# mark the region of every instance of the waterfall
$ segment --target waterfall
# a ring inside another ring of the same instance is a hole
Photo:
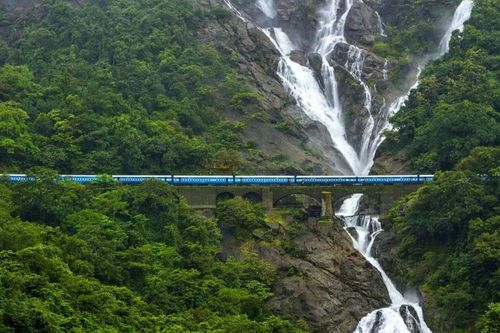
[[[381,16],[380,15],[377,11],[375,13],[377,17],[378,23],[379,34],[384,37],[387,37],[387,35],[385,31]]]
[[[377,149],[383,140],[383,133],[389,126],[389,119],[404,105],[412,89],[417,87],[421,68],[419,67],[414,84],[401,96],[379,110],[376,119],[372,114],[372,92],[369,85],[363,80],[364,50],[347,42],[344,33],[347,19],[355,0],[328,0],[326,6],[319,11],[318,28],[311,48],[312,52],[320,55],[322,60],[321,73],[315,73],[308,67],[294,62],[290,57],[290,52],[301,47],[293,44],[289,37],[281,27],[275,25],[262,30],[281,53],[277,74],[280,78],[286,91],[295,98],[298,105],[310,119],[320,122],[327,128],[334,146],[331,158],[337,162],[336,168],[343,174],[367,175],[371,169]],[[346,44],[349,49],[346,62],[343,67],[360,85],[364,92],[363,108],[367,113],[363,131],[360,136],[361,140],[356,146],[348,137],[336,74],[336,68],[330,63],[329,58],[339,44]],[[464,22],[469,18],[473,4],[472,0],[463,0],[457,9],[436,53],[427,58],[435,59],[447,52],[452,33],[456,29],[462,30]],[[275,0],[257,0],[255,4],[267,18],[273,19],[278,15]],[[223,0],[242,20],[249,21],[227,0]],[[377,12],[379,33],[385,35],[381,17]],[[383,70],[383,79],[388,79],[387,62]]]
[[[383,80],[386,81],[388,80],[388,61],[386,58],[384,64],[383,69],[383,73],[382,71],[383,76]]]
[[[433,333],[424,321],[423,310],[419,303],[418,297],[404,297],[397,289],[376,258],[372,257],[371,250],[376,237],[383,231],[378,216],[359,216],[359,210],[362,194],[355,194],[344,201],[337,214],[344,222],[344,228],[351,238],[354,246],[380,274],[388,292],[391,302],[389,307],[373,311],[359,321],[354,333]],[[464,24],[470,17],[473,5],[472,0],[463,0],[456,10],[452,21],[440,43],[438,53],[430,59],[435,59],[442,56],[448,52],[450,39],[454,30],[463,30]],[[418,70],[415,81],[408,91],[393,102],[383,115],[385,122],[384,129],[389,127],[388,121],[407,101],[412,90],[418,87],[422,67],[418,65]],[[374,148],[367,150],[374,153],[383,140],[381,133],[371,143]],[[383,66],[386,71],[387,61]]]
[[[256,5],[268,18],[272,19],[277,16],[277,12],[275,4],[273,0],[258,0],[256,4]]]
[[[346,21],[355,0],[328,0],[327,4],[319,13],[318,28],[311,50],[322,58],[321,73],[316,73],[308,67],[295,62],[290,57],[293,50],[299,49],[281,27],[273,26],[262,30],[272,42],[281,55],[277,72],[287,92],[294,97],[298,105],[310,119],[322,123],[328,130],[335,148],[333,154],[338,163],[337,167],[342,174],[367,175],[372,167],[376,151],[384,139],[383,131],[390,127],[389,119],[398,112],[408,99],[412,90],[418,87],[420,74],[426,61],[439,58],[448,52],[450,39],[454,30],[463,30],[465,21],[470,18],[473,5],[473,0],[463,0],[456,10],[452,20],[435,53],[426,57],[418,66],[414,81],[409,84],[410,88],[386,106],[385,98],[376,120],[372,114],[372,91],[363,78],[363,71],[365,56],[363,49],[348,43],[344,35]],[[358,323],[354,333],[432,333],[425,323],[418,297],[406,297],[400,293],[371,252],[376,236],[384,231],[377,216],[360,216],[358,212],[362,194],[356,194],[344,201],[337,215],[343,219],[345,229],[351,238],[354,246],[380,274],[391,299],[391,306],[371,312]],[[347,59],[343,67],[364,89],[364,100],[363,107],[368,116],[361,138],[361,143],[357,149],[352,145],[347,135],[334,65],[329,61],[329,57],[340,43],[348,45]],[[269,19],[274,19],[277,14],[276,6],[274,0],[257,0],[256,5]],[[249,21],[227,0],[223,0],[243,21]],[[382,73],[384,81],[388,79],[388,62],[386,59]],[[377,14],[379,21],[379,33],[385,36],[382,18]]]
[[[423,312],[417,300],[412,300],[405,297],[399,292],[392,281],[385,272],[377,260],[371,253],[372,247],[377,235],[383,231],[381,224],[377,216],[366,216],[358,215],[362,194],[355,194],[344,201],[337,214],[344,222],[344,228],[352,240],[354,246],[365,258],[379,272],[386,287],[391,301],[390,307],[373,311],[362,319],[357,326],[353,333],[432,333],[425,323],[423,316]]]
[[[295,98],[296,102],[309,118],[323,124],[328,130],[335,149],[332,153],[338,162],[337,167],[342,174],[366,174],[366,163],[360,154],[350,142],[347,136],[334,66],[327,59],[339,43],[345,43],[344,30],[346,21],[354,0],[346,0],[342,5],[340,0],[330,0],[320,14],[320,23],[312,49],[322,57],[321,84],[311,69],[295,62],[290,57],[290,51],[298,49],[283,30],[278,26],[262,29],[282,55],[278,65],[278,74],[286,91]],[[356,47],[352,46],[348,72],[363,86],[365,93],[364,107],[369,114],[368,129],[372,128],[374,122],[370,114],[372,94],[367,84],[363,82],[361,76],[363,55],[361,50]],[[258,0],[256,6],[269,18],[274,18],[276,14],[275,2],[271,0]],[[223,1],[240,16],[242,16],[228,0]],[[344,8],[340,16],[338,14],[340,6]],[[368,141],[371,134],[362,136]]]
[[[315,73],[309,68],[291,60],[290,52],[296,48],[281,28],[277,27],[270,28],[263,30],[280,52],[282,57],[278,67],[278,73],[287,92],[294,97],[297,103],[310,119],[317,121],[323,124],[328,130],[336,150],[337,158],[342,161],[338,167],[343,174],[360,174],[363,166],[356,151],[347,138],[339,95],[334,66],[330,64],[327,58],[339,42],[346,42],[343,33],[347,14],[352,5],[352,1],[347,0],[348,5],[345,13],[337,20],[336,0],[333,0],[331,8],[322,12],[322,17],[314,48],[316,53],[322,57],[322,66],[321,73],[324,89],[315,77]],[[366,104],[371,104],[371,93],[369,91],[366,98]],[[354,64],[353,71],[357,68]]]
[[[474,4],[472,0],[463,0],[458,7],[455,12],[452,21],[440,43],[438,49],[438,51],[435,58],[438,58],[446,54],[449,50],[449,45],[452,35],[455,30],[463,31],[464,27],[464,23],[470,18],[472,10]]]

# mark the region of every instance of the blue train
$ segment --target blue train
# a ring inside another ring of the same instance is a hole
[[[231,186],[268,185],[279,186],[302,185],[306,186],[311,185],[370,185],[393,184],[420,184],[432,181],[434,177],[433,175],[406,175],[372,176],[284,176],[206,176],[184,175],[163,175],[159,176],[137,175],[112,175],[113,179],[123,184],[128,184],[132,185],[141,183],[148,180],[154,179],[178,186]],[[99,175],[61,175],[59,180],[87,184],[91,183],[99,179]],[[35,177],[22,174],[5,174],[4,177],[15,183],[35,181]]]

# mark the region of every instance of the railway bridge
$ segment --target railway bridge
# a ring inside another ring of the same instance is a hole
[[[309,198],[313,205],[321,206],[323,215],[333,215],[335,210],[346,197],[356,193],[363,193],[370,206],[375,208],[378,213],[382,214],[387,213],[392,204],[400,198],[416,191],[421,184],[394,184],[390,185],[361,185],[355,186],[345,185],[331,186],[327,185],[303,186],[213,186],[187,186],[179,187],[179,192],[186,198],[188,203],[193,209],[202,210],[214,210],[218,200],[233,198],[239,196],[255,203],[262,203],[266,210],[271,210],[274,208],[279,207],[281,202],[295,195],[302,195]]]
[[[433,175],[390,175],[368,176],[302,176],[296,175],[272,176],[202,175],[112,175],[112,179],[117,182],[128,185],[135,185],[152,180],[164,182],[178,187],[180,193],[186,198],[189,205],[194,209],[213,210],[219,200],[240,196],[256,203],[261,203],[268,210],[278,207],[285,201],[297,195],[301,195],[309,198],[309,205],[315,207],[315,211],[321,210],[323,215],[334,215],[334,209],[343,198],[356,193],[363,193],[371,207],[375,207],[378,213],[382,214],[386,213],[393,202],[401,197],[413,192],[420,186],[435,179]],[[66,181],[87,184],[101,180],[99,175],[60,175],[56,181]],[[33,182],[37,177],[24,174],[7,174],[1,176],[13,182]]]

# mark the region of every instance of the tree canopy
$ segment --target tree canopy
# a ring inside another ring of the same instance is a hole
[[[149,182],[136,187],[98,183],[85,187],[66,183],[40,182],[36,184],[0,185],[0,331],[5,332],[68,332],[89,331],[124,332],[229,332],[268,333],[283,332],[298,333],[307,331],[302,324],[295,324],[272,314],[265,304],[272,295],[271,286],[276,277],[275,269],[250,252],[245,252],[239,260],[232,258],[222,262],[219,258],[221,232],[215,220],[193,215],[173,187],[159,182]]]
[[[12,15],[0,7],[3,19],[1,24],[7,28],[0,35],[0,116],[3,127],[0,131],[0,169],[10,172],[21,172],[40,165],[65,173],[107,174],[121,173],[163,174],[205,172],[221,152],[255,154],[255,148],[239,138],[242,123],[227,121],[224,111],[256,107],[257,98],[238,77],[237,66],[210,45],[199,41],[197,33],[206,29],[211,20],[227,20],[228,16],[221,15],[222,7],[204,7],[190,1],[157,0],[137,1],[127,0],[99,1],[95,0],[83,1],[50,0],[41,2],[37,13],[25,13],[29,18]],[[248,162],[241,168],[252,168]]]

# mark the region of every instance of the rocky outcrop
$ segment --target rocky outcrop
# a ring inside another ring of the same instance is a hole
[[[317,12],[320,7],[325,4],[326,0],[277,0],[277,10],[279,26],[283,26],[285,31],[291,36],[294,41],[298,42],[297,45],[302,45],[304,49],[307,49],[311,40],[311,36],[314,36],[317,29]]]
[[[271,18],[266,16],[264,12],[260,9],[255,0],[233,0],[232,2],[245,16],[249,17],[255,22],[261,26],[266,27],[274,25],[282,27],[292,39],[298,45],[307,50],[309,38],[314,35],[317,28],[317,10],[327,2],[324,0],[274,0],[275,17]]]
[[[377,259],[384,270],[389,276],[396,276],[395,271],[395,266],[396,250],[397,242],[394,234],[390,231],[384,231],[377,235],[372,248],[372,256]]]
[[[355,2],[347,18],[346,24],[345,37],[350,44],[362,45],[367,46],[371,46],[376,39],[381,35],[382,30],[380,24],[380,18],[377,14],[377,11],[364,2],[358,1],[360,2]]]
[[[405,323],[410,333],[422,333],[421,329],[420,328],[420,324],[418,319],[418,315],[414,307],[413,307],[409,305],[402,305],[399,310],[399,312]]]
[[[389,154],[379,151],[376,156],[374,165],[371,171],[375,174],[411,174],[411,169],[410,162],[407,158],[404,151],[401,151],[395,154]],[[381,149],[383,152],[385,145],[383,142]]]
[[[341,333],[352,332],[361,318],[375,309],[386,306],[390,303],[386,290],[379,274],[352,246],[350,239],[343,229],[338,221],[325,224],[310,220],[304,231],[291,240],[292,253],[287,253],[282,249],[266,246],[258,246],[257,250],[261,257],[275,266],[279,273],[279,278],[273,290],[274,295],[270,302],[271,307],[277,312],[295,319],[305,319],[314,332],[336,332]]]

